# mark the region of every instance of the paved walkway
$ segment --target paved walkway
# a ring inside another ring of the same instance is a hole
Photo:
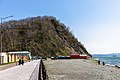
[[[35,61],[28,62],[23,65],[16,66],[5,70],[0,71],[0,80],[29,80],[31,75],[32,75],[32,73],[34,70],[37,64],[39,64],[39,61],[41,60],[33,60]]]

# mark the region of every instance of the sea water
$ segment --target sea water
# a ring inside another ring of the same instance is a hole
[[[92,57],[98,59],[102,62],[105,62],[105,64],[115,65],[120,66],[120,54],[115,55],[117,54],[95,54],[93,55],[92,56]]]

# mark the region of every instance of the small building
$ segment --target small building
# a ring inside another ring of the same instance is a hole
[[[71,54],[70,57],[72,59],[87,59],[89,57],[87,55],[83,54]]]
[[[79,59],[79,54],[71,54],[70,57],[72,59]]]
[[[81,59],[87,59],[89,57],[86,55],[81,54],[79,57]]]
[[[0,53],[0,64],[12,62],[16,62],[20,59],[26,60],[30,60],[31,58],[31,53],[27,51],[19,51],[15,52],[4,52]]]

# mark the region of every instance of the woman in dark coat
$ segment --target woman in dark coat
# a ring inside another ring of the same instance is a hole
[[[24,64],[24,60],[22,58],[21,63],[23,66]]]
[[[19,59],[19,64],[18,65],[22,64],[21,63],[21,59]]]

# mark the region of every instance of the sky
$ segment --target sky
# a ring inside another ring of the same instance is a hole
[[[59,21],[63,23],[68,27],[69,27],[71,31],[79,41],[83,44],[90,54],[101,54],[116,53],[120,53],[120,46],[119,48],[120,42],[120,0],[0,0],[0,18],[6,17],[12,15],[14,16],[12,17],[11,17],[3,21],[13,20],[17,20],[30,17],[41,16],[47,15],[49,16],[53,16],[57,18],[57,20],[61,20]]]

